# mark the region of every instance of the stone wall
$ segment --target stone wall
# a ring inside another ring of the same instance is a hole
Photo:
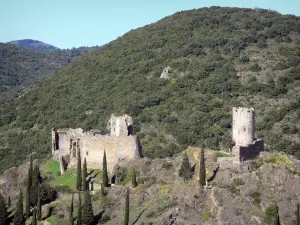
[[[236,161],[239,162],[241,161],[254,159],[259,155],[261,151],[264,151],[264,141],[259,139],[259,140],[254,141],[253,143],[246,146],[234,146],[232,150],[232,154],[234,155]]]
[[[88,168],[98,169],[102,169],[103,155],[105,150],[107,159],[108,170],[112,172],[115,165],[124,160],[129,160],[138,157],[142,157],[142,152],[138,137],[133,135],[130,128],[132,127],[132,118],[126,115],[119,117],[112,116],[108,125],[112,135],[101,135],[99,131],[95,130],[84,132],[81,128],[73,129],[60,129],[52,131],[52,152],[55,158],[59,160],[63,157],[64,161],[70,166],[76,166],[78,153],[79,150],[83,162],[86,157]]]

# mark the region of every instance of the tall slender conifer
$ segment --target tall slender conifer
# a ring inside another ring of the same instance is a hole
[[[106,154],[105,150],[104,149],[103,162],[103,177],[102,181],[105,187],[108,187],[109,186],[108,179],[107,165]]]

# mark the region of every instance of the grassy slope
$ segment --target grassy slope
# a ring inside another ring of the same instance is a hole
[[[299,157],[299,124],[300,112],[299,103],[300,41],[298,35],[300,31],[300,18],[293,16],[287,16],[266,10],[211,7],[177,13],[150,25],[131,31],[107,45],[100,51],[95,51],[81,57],[52,76],[48,76],[33,90],[1,109],[1,127],[0,139],[5,143],[4,150],[0,152],[2,160],[13,159],[0,169],[16,164],[29,152],[36,151],[41,157],[50,152],[50,127],[68,127],[99,128],[105,132],[106,121],[111,113],[128,113],[134,118],[135,130],[140,137],[145,155],[151,157],[163,157],[171,155],[190,145],[199,145],[204,142],[209,148],[216,149],[226,146],[230,138],[231,116],[231,107],[240,105],[257,108],[257,137],[265,139],[267,148],[273,150],[283,150]],[[158,78],[165,66],[170,66],[172,71],[168,80]]]

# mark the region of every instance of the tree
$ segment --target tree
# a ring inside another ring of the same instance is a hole
[[[25,210],[25,215],[27,219],[30,217],[30,191],[32,180],[32,171],[29,167],[28,171],[27,182],[26,191],[26,195]]]
[[[29,185],[31,188],[32,182],[33,168],[33,162],[32,153],[30,156],[30,163],[29,167],[28,176],[30,177],[29,181]]]
[[[106,153],[104,149],[103,162],[103,176],[102,181],[105,187],[108,187],[109,186],[108,181],[108,177],[107,166]]]
[[[70,207],[70,212],[69,217],[70,225],[74,225],[73,214],[73,201],[74,195],[72,192],[72,195]]]
[[[39,167],[37,164],[34,168],[32,175],[32,184],[30,188],[30,202],[35,206],[37,205],[37,201],[38,195],[37,197],[38,190],[38,186],[41,182],[41,179]]]
[[[16,205],[14,218],[13,220],[13,224],[16,225],[24,225],[25,223],[23,215],[23,200],[22,191],[20,190],[19,198]]]
[[[300,225],[300,205],[298,202],[297,206],[297,210],[296,214],[297,218],[296,217],[297,225]]]
[[[82,210],[82,223],[86,225],[91,225],[93,223],[94,219],[93,209],[92,207],[91,198],[88,191],[85,191],[84,196],[84,202]]]
[[[181,166],[180,170],[179,171],[179,175],[181,178],[182,176],[184,180],[188,180],[188,179],[192,178],[192,172],[190,163],[186,152],[184,152],[183,155]]]
[[[84,161],[82,171],[82,189],[83,191],[87,191],[87,179],[86,181],[87,177],[87,167],[86,158],[84,158]]]
[[[33,210],[32,222],[31,225],[37,225],[37,221],[36,217],[37,211],[35,207]]]
[[[76,186],[78,191],[80,191],[82,186],[82,176],[81,172],[82,174],[81,167],[81,156],[80,151],[78,148],[77,159],[77,181]]]
[[[277,204],[276,205],[276,214],[274,219],[274,223],[272,224],[276,225],[280,225],[280,221],[279,212]]]
[[[38,185],[37,196],[38,196],[37,201],[37,210],[36,214],[37,220],[39,220],[40,222],[41,218],[41,196],[40,185]]]
[[[204,147],[201,147],[200,156],[199,174],[199,183],[202,187],[203,186],[205,185],[206,173],[205,164],[204,151]]]
[[[133,187],[135,187],[139,184],[137,184],[136,176],[136,172],[134,167],[133,169],[132,179],[132,183]]]
[[[129,223],[129,188],[127,188],[125,203],[125,212],[124,225],[128,225]]]
[[[1,224],[5,225],[8,224],[8,214],[7,209],[4,198],[1,194],[0,192],[0,224],[3,225]]]
[[[106,192],[105,194],[105,188],[103,182],[101,182],[101,195],[104,196],[105,196]]]
[[[78,212],[77,221],[77,225],[82,225],[82,213],[81,209],[82,211],[81,206],[81,195],[79,190],[78,197],[78,202],[79,200],[78,205]]]

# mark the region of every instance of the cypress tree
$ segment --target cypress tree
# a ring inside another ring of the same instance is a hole
[[[202,147],[200,153],[200,160],[199,171],[200,169],[199,174],[199,183],[202,187],[203,186],[205,185],[206,173],[205,164],[204,151],[204,147]]]
[[[190,163],[186,152],[184,152],[183,155],[181,166],[180,170],[179,171],[179,175],[181,178],[182,176],[184,180],[188,180],[188,179],[192,178],[192,172]]]
[[[87,179],[86,181],[87,177],[87,167],[86,158],[84,158],[84,160],[82,172],[82,189],[83,191],[87,191]]]
[[[38,185],[38,192],[37,190],[38,194],[37,192],[38,197],[37,202],[37,210],[36,214],[37,220],[39,220],[40,222],[41,218],[41,195],[40,191],[41,193],[40,189],[40,185]]]
[[[77,221],[77,225],[82,225],[82,219],[81,204],[81,195],[79,191],[79,195],[78,200],[79,200],[78,205],[78,212]]]
[[[1,194],[0,192],[0,225],[4,224],[3,225],[9,224],[8,223],[8,214],[7,209],[4,198]]]
[[[125,203],[125,212],[124,225],[128,225],[129,223],[129,188],[127,188]]]
[[[32,222],[31,225],[37,225],[37,221],[36,216],[37,211],[35,207],[33,210]]]
[[[32,184],[30,188],[30,194],[29,199],[30,197],[30,201],[35,207],[37,204],[38,195],[37,197],[38,190],[38,185],[40,184],[41,180],[40,172],[39,167],[37,164],[34,168],[32,175]]]
[[[15,212],[13,220],[13,224],[16,225],[24,225],[25,223],[23,215],[23,200],[22,191],[20,190],[19,198],[16,205]]]
[[[108,181],[108,177],[107,166],[106,153],[104,149],[103,162],[103,177],[102,181],[105,187],[108,187],[109,186]]]
[[[74,225],[73,214],[73,199],[74,195],[72,192],[72,195],[70,207],[70,212],[69,217],[70,225]]]
[[[92,207],[91,198],[88,191],[85,191],[84,196],[84,202],[82,212],[82,223],[85,225],[91,225],[93,223],[94,219],[93,209]]]
[[[134,167],[133,169],[132,179],[132,183],[133,187],[135,187],[139,184],[137,184],[136,176],[136,172]]]
[[[10,195],[8,198],[7,207],[10,208],[11,206],[11,200]]]
[[[274,223],[272,224],[276,225],[280,225],[280,221],[279,212],[277,204],[276,205],[276,214],[274,219]]]
[[[32,179],[32,174],[30,168],[28,170],[27,182],[26,191],[26,195],[25,210],[25,215],[27,219],[30,217],[30,191]]]
[[[101,195],[104,196],[105,196],[105,188],[103,183],[101,183]]]
[[[80,151],[78,148],[77,159],[77,181],[76,186],[78,191],[80,191],[82,186],[82,176],[81,172],[82,174],[81,165],[81,156]]]
[[[31,154],[30,156],[30,162],[28,176],[30,177],[29,181],[29,185],[31,188],[32,182],[33,177],[32,179],[33,173],[33,159]]]
[[[298,202],[297,207],[297,212],[296,213],[297,219],[296,222],[297,220],[297,225],[300,225],[300,205]]]

